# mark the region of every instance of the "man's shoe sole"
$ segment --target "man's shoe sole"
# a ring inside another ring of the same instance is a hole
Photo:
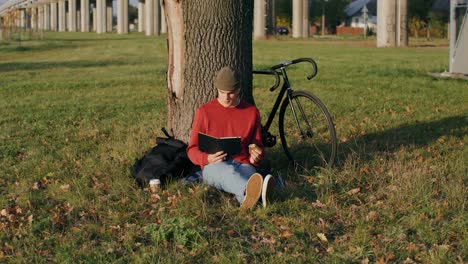
[[[258,201],[261,195],[262,191],[263,180],[262,176],[258,173],[254,173],[249,179],[246,185],[246,194],[244,200],[241,205],[241,209],[250,209],[254,207],[254,206]]]

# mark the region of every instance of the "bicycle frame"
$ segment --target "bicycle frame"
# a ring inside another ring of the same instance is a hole
[[[280,82],[279,78],[280,74],[283,80],[283,84],[274,104],[272,109],[269,115],[266,123],[262,127],[264,132],[268,133],[269,130],[275,116],[285,95],[285,93],[289,101],[289,104],[297,126],[301,133],[301,137],[305,137],[305,136],[312,137],[312,130],[310,124],[307,122],[308,129],[304,136],[304,131],[300,127],[300,125],[298,120],[296,111],[293,105],[292,98],[293,89],[291,87],[286,71],[287,66],[301,62],[308,62],[312,64],[313,68],[313,72],[306,78],[310,80],[317,74],[317,68],[316,63],[312,59],[306,58],[301,58],[292,61],[284,62],[278,65],[273,66],[270,71],[253,71],[254,74],[275,75],[276,79],[276,84],[270,88],[270,91],[274,91],[278,87]],[[305,114],[301,104],[297,102],[298,107],[301,114],[305,117]],[[278,68],[280,72],[277,71]]]
[[[292,92],[292,88],[290,87],[290,83],[285,70],[284,68],[281,68],[281,76],[283,79],[283,84],[274,104],[272,110],[271,110],[269,115],[267,121],[263,127],[265,131],[269,131],[270,127],[283,99],[284,96],[286,92],[289,92],[285,95],[289,98],[290,101],[290,95]]]

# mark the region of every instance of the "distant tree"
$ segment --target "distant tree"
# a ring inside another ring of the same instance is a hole
[[[409,15],[412,17],[416,17],[424,21],[424,22],[428,22],[430,18],[431,9],[433,5],[436,0],[410,0],[409,2],[408,0]]]
[[[341,22],[345,20],[345,15],[343,11],[346,6],[354,0],[309,0],[309,18],[313,21],[321,21],[320,18],[322,16],[322,12],[325,12],[326,23],[328,27],[335,29]],[[292,0],[277,0],[276,5],[276,16],[283,20],[292,21]]]
[[[321,21],[321,17],[324,12],[326,20],[325,23],[327,27],[335,31],[337,26],[341,24],[346,18],[346,17],[343,11],[346,6],[354,0],[311,0],[309,13],[312,19],[318,22]]]
[[[129,4],[128,9],[128,15],[129,23],[134,23],[135,19],[139,18],[138,17],[138,8],[134,6]]]
[[[409,13],[410,19],[410,30],[411,28],[411,21],[413,21],[413,27],[416,23],[416,25],[424,26],[426,29],[426,38],[430,38],[431,21],[432,13],[432,7],[436,0],[412,0],[408,2]],[[416,35],[417,37],[417,32]]]
[[[291,27],[292,15],[292,1],[290,0],[276,0],[275,5],[275,9],[277,26],[280,26]]]

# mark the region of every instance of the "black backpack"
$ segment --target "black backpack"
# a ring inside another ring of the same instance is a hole
[[[170,136],[164,128],[161,129],[167,138],[159,137],[156,138],[156,146],[146,153],[141,159],[137,159],[131,169],[131,173],[140,187],[146,186],[151,179],[159,179],[162,185],[166,184],[167,179],[186,176],[194,166],[186,154],[187,144]]]

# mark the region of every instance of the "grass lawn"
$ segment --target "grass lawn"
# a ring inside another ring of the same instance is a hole
[[[277,193],[271,206],[265,209],[258,207],[250,212],[240,212],[234,198],[204,185],[183,185],[174,180],[160,195],[152,195],[138,188],[129,174],[129,166],[153,145],[166,121],[165,88],[166,42],[164,38],[147,38],[140,34],[122,35],[102,35],[79,33],[46,33],[43,40],[24,40],[19,48],[16,42],[0,45],[0,262],[143,262],[184,263],[188,262],[343,263],[428,263],[467,262],[467,154],[468,82],[454,79],[438,80],[429,76],[428,72],[442,72],[448,68],[448,48],[445,41],[413,41],[411,48],[374,48],[375,40],[313,39],[302,41],[288,39],[254,42],[254,69],[265,69],[283,60],[307,57],[316,58],[320,74],[312,81],[306,81],[307,65],[294,65],[288,73],[294,88],[310,91],[319,96],[333,115],[340,144],[335,168],[312,173],[297,173],[284,167],[285,158],[280,151],[270,151],[266,157],[280,162],[273,164],[273,174],[288,179],[286,188]],[[254,79],[255,100],[263,115],[267,113],[276,94],[267,91],[272,80],[267,77]]]

